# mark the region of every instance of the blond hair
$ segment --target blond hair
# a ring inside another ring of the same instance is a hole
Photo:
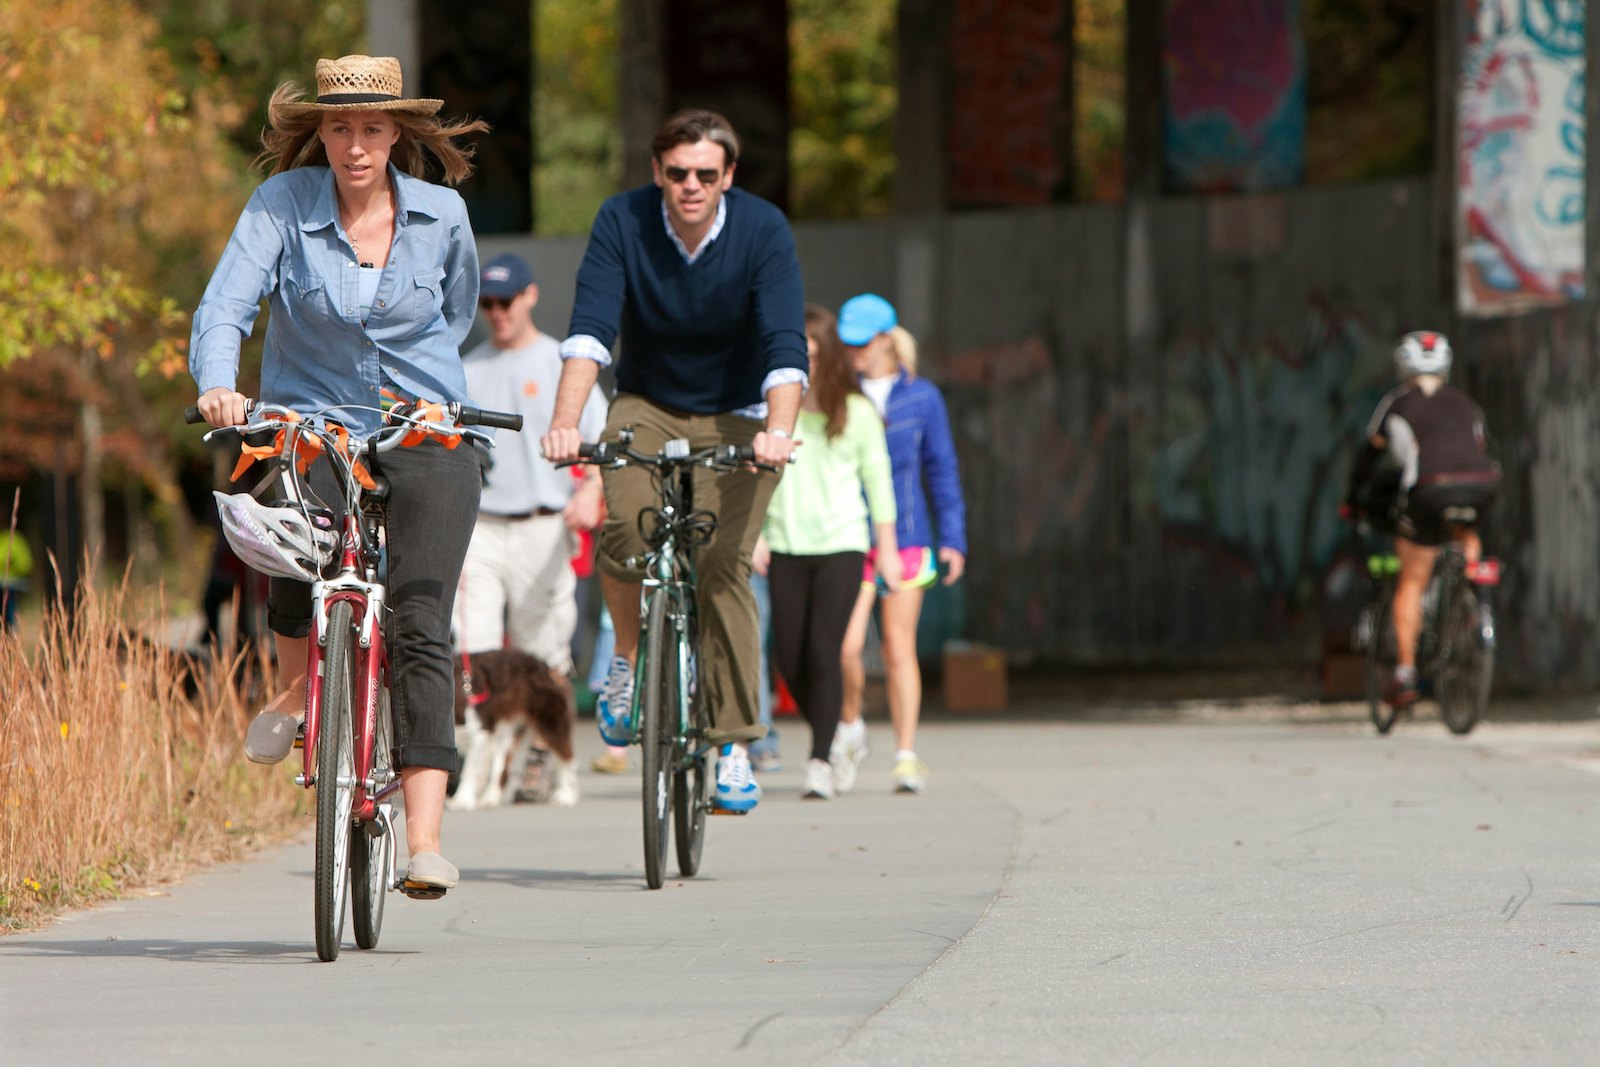
[[[444,123],[434,116],[409,111],[376,109],[389,116],[401,131],[390,157],[399,169],[415,177],[426,178],[427,162],[424,149],[440,163],[445,184],[456,185],[474,173],[471,159],[476,147],[455,145],[454,138],[469,133],[489,132],[490,127],[484,120],[457,119]],[[269,127],[262,132],[263,150],[254,162],[273,175],[302,166],[328,165],[326,150],[317,134],[325,112],[315,111],[294,112],[290,107],[304,99],[304,89],[293,81],[281,83],[273,93],[268,106]]]
[[[890,334],[892,347],[897,361],[909,377],[916,377],[917,373],[918,355],[917,344],[914,337],[906,328],[898,324],[886,331]]]

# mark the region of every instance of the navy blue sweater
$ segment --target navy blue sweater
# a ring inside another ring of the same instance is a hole
[[[734,187],[726,193],[727,217],[723,230],[692,265],[687,263],[664,229],[661,190],[652,184],[609,197],[598,212],[579,273],[569,335],[588,334],[612,349],[620,332],[624,347],[614,363],[619,391],[640,394],[662,405],[697,414],[724,413],[762,402],[761,383],[770,372],[783,367],[808,371],[802,282],[792,234],[784,216],[774,205]]]

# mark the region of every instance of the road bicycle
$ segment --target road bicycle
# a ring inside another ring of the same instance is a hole
[[[458,404],[425,404],[389,411],[384,426],[364,441],[354,443],[336,417],[352,410],[349,406],[302,414],[281,405],[249,402],[246,425],[213,428],[204,438],[208,442],[230,435],[240,437],[244,454],[236,479],[250,462],[267,461],[270,471],[251,496],[257,500],[276,486],[283,495],[269,506],[288,508],[327,532],[326,549],[314,568],[322,577],[312,584],[312,640],[307,641],[307,689],[302,739],[303,766],[295,784],[315,791],[314,929],[318,958],[331,963],[340,952],[348,902],[357,946],[369,950],[379,942],[386,892],[407,889],[403,875],[396,879],[396,838],[391,799],[402,785],[394,761],[391,704],[390,622],[383,559],[388,482],[370,471],[365,459],[433,437],[448,443],[467,437],[489,443],[487,435],[467,429],[475,424],[520,430],[522,417]],[[319,501],[306,482],[311,462],[324,457],[331,465],[340,494],[338,515]],[[190,424],[205,421],[197,407],[185,412]]]
[[[645,572],[641,602],[641,627],[630,716],[633,743],[641,744],[643,831],[646,883],[653,890],[664,884],[669,837],[674,841],[679,874],[692,878],[699,870],[714,781],[709,768],[713,748],[706,736],[711,723],[703,692],[697,685],[699,654],[695,550],[709,541],[717,526],[716,514],[693,506],[693,472],[698,468],[722,474],[753,468],[775,469],[755,461],[752,448],[723,444],[693,450],[686,439],[669,440],[653,455],[632,449],[633,428],[623,427],[616,440],[581,445],[579,462],[611,469],[637,465],[648,470],[658,491],[654,505],[641,510],[636,521],[648,551],[638,563]]]
[[[1419,683],[1429,684],[1448,730],[1464,735],[1474,728],[1486,708],[1493,675],[1496,641],[1494,613],[1488,590],[1500,580],[1499,560],[1488,557],[1469,565],[1461,546],[1453,538],[1442,545],[1423,599],[1423,623],[1416,654]],[[1380,735],[1390,732],[1399,712],[1383,699],[1393,675],[1397,658],[1392,606],[1400,563],[1390,548],[1368,555],[1367,568],[1372,580],[1371,595],[1356,625],[1355,646],[1367,654],[1367,694],[1371,719]],[[1477,514],[1474,508],[1453,508],[1446,511],[1447,530],[1476,524]]]

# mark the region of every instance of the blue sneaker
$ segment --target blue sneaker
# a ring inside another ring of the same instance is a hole
[[[605,683],[596,705],[596,719],[600,735],[607,745],[626,746],[634,740],[631,719],[631,704],[633,685],[633,667],[624,657],[613,657]]]
[[[762,791],[754,776],[746,749],[742,745],[726,744],[720,748],[720,757],[717,764],[717,781],[712,803],[713,811],[728,814],[746,814],[759,803]]]

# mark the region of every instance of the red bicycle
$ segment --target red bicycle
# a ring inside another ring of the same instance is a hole
[[[363,442],[354,442],[333,416],[347,407],[303,414],[282,406],[251,402],[245,425],[214,428],[204,436],[208,442],[228,434],[240,436],[244,454],[236,478],[249,463],[267,461],[271,472],[252,493],[218,497],[230,541],[249,564],[274,575],[312,580],[313,630],[307,648],[303,767],[295,782],[316,792],[314,919],[317,954],[325,962],[338,958],[349,902],[357,947],[374,948],[380,936],[386,891],[407,888],[395,878],[396,842],[390,799],[402,784],[392,751],[391,681],[382,540],[386,519],[387,483],[371,474],[363,459],[434,436],[452,448],[468,436],[487,442],[488,436],[466,429],[477,424],[520,431],[522,416],[456,404],[426,404],[390,411],[383,427]],[[319,503],[305,482],[312,462],[324,458],[330,462],[341,492],[342,518]],[[277,524],[289,532],[266,551],[247,537],[235,541],[237,528]],[[283,496],[264,505],[258,499],[276,485]],[[205,421],[196,407],[185,414],[190,423]]]

